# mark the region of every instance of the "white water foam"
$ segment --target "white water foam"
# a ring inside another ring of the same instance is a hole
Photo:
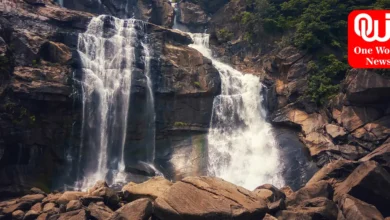
[[[262,85],[258,77],[250,74],[244,74],[228,65],[221,62],[213,58],[209,45],[209,34],[195,34],[189,33],[195,43],[189,46],[201,52],[206,57],[212,60],[214,67],[219,71],[221,79],[221,95],[217,96],[214,100],[212,117],[208,136],[209,150],[209,162],[208,169],[209,175],[220,177],[228,181],[252,190],[261,184],[270,183],[280,187],[284,185],[284,180],[280,174],[282,169],[281,165],[278,147],[272,132],[271,125],[266,122],[266,113],[262,105],[263,97],[261,93]]]

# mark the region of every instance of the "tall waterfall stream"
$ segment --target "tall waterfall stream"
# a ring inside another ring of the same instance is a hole
[[[147,109],[145,113],[146,129],[145,139],[149,141],[145,149],[147,157],[140,161],[155,170],[157,174],[162,174],[154,168],[156,137],[156,117],[151,65],[153,50],[149,44],[144,22],[133,19],[120,19],[103,15],[92,19],[86,32],[79,35],[78,44],[78,51],[81,57],[83,106],[81,140],[78,162],[78,180],[75,188],[86,189],[99,180],[105,179],[109,184],[121,184],[128,181],[125,150],[132,147],[126,145],[126,138],[128,123],[131,95],[132,76],[135,68],[136,54],[142,54],[143,69],[146,82],[146,101]],[[208,142],[207,175],[219,177],[248,189],[252,189],[261,184],[270,183],[280,187],[287,183],[282,173],[286,170],[282,158],[286,157],[277,143],[272,127],[266,120],[266,111],[263,105],[262,85],[258,76],[250,74],[245,74],[214,58],[209,47],[209,34],[185,32],[192,37],[194,43],[188,46],[198,51],[204,56],[212,61],[213,66],[218,70],[221,80],[221,94],[214,98],[210,127],[207,137]],[[291,171],[288,176],[303,175],[306,161],[301,162],[300,155],[290,161],[299,165],[298,171]],[[188,29],[181,29],[176,17],[174,28],[186,31]],[[107,20],[111,27],[107,29]]]

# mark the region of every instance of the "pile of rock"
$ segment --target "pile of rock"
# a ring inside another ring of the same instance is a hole
[[[40,190],[35,188],[31,189],[31,194],[18,198],[9,199],[0,203],[0,219],[104,219],[159,220],[208,219],[326,219],[383,219],[390,216],[389,210],[387,206],[390,202],[390,192],[385,189],[390,189],[390,175],[387,171],[387,162],[382,163],[374,161],[379,158],[388,157],[390,152],[387,147],[369,155],[359,162],[341,160],[328,164],[313,176],[306,186],[295,192],[288,187],[279,189],[272,185],[268,184],[257,187],[253,192],[218,178],[210,177],[188,177],[180,181],[173,183],[161,177],[155,177],[141,184],[129,183],[119,192],[114,191],[103,181],[98,182],[86,192],[69,191],[46,194]]]

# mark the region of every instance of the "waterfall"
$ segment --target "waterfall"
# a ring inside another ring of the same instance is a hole
[[[209,153],[208,175],[219,177],[231,182],[249,189],[253,189],[261,184],[272,183],[277,186],[283,186],[284,180],[280,174],[282,170],[278,147],[272,132],[272,128],[270,124],[265,121],[266,113],[262,105],[263,96],[261,94],[262,85],[258,77],[250,74],[244,74],[221,62],[213,58],[209,45],[209,34],[193,34],[189,33],[195,43],[189,46],[201,52],[206,57],[212,60],[214,67],[219,71],[221,79],[221,94],[214,99],[212,117],[208,137]]]
[[[145,74],[147,81],[147,101],[146,99],[147,105],[147,131],[146,140],[148,140],[148,144],[147,161],[151,166],[153,166],[155,157],[155,135],[156,131],[155,122],[156,116],[155,114],[154,97],[152,80],[151,71],[151,52],[147,42],[146,43],[142,43],[142,44],[144,51]],[[148,41],[147,37],[145,41]]]
[[[132,74],[134,67],[136,47],[138,43],[138,33],[142,22],[134,19],[127,19],[125,20],[103,15],[92,19],[86,32],[79,35],[78,44],[78,51],[80,55],[82,65],[83,105],[82,138],[82,147],[79,153],[83,178],[76,184],[78,188],[84,189],[92,185],[98,180],[106,180],[110,183],[114,183],[120,181],[124,181],[125,158],[124,153],[126,137]]]

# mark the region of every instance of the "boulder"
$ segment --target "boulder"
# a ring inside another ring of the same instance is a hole
[[[281,188],[280,191],[284,193],[287,197],[291,196],[294,192],[291,188],[290,186],[285,186]]]
[[[155,200],[155,215],[161,219],[172,219],[170,220],[182,219],[260,219],[264,217],[268,209],[266,202],[256,196],[256,194],[243,188],[227,182],[219,178],[207,177],[188,177],[174,184],[164,193]]]
[[[39,194],[46,195],[46,193],[42,190],[38,188],[34,187],[30,189],[31,193],[34,194]]]
[[[384,219],[381,213],[377,210],[375,206],[371,205],[353,197],[347,194],[343,195],[338,203],[341,211],[341,214],[346,218],[344,219],[363,220],[369,219],[374,220],[382,220]]]
[[[387,204],[390,203],[390,190],[382,190],[385,189],[390,189],[390,174],[375,161],[367,161],[362,164],[355,169],[346,179],[335,188],[335,193],[334,200],[337,201],[341,199],[343,195],[348,194],[358,199],[373,205],[384,215],[386,216],[390,215],[390,211]]]
[[[91,196],[89,197],[95,197],[95,198],[94,202],[103,201],[110,207],[116,209],[119,203],[120,199],[116,192],[110,188],[106,187],[102,187],[90,193]],[[104,200],[100,200],[96,197],[100,197]],[[83,204],[86,205],[88,204]]]
[[[299,127],[302,129],[303,133],[307,135],[313,132],[316,132],[322,129],[324,124],[327,124],[327,118],[323,114],[315,113],[310,114],[295,107],[290,105],[284,108],[277,111],[271,117],[272,122],[276,124],[283,124],[295,127]]]
[[[85,210],[81,209],[82,210],[78,210],[64,213],[59,215],[57,220],[85,220],[90,219],[87,217],[89,217],[87,212]]]
[[[268,214],[267,213],[263,219],[264,220],[276,220],[278,219],[273,216]]]
[[[65,192],[58,198],[57,203],[62,204],[66,204],[70,201],[73,200],[77,200],[85,196],[87,196],[87,194],[86,192],[72,191],[69,191]]]
[[[336,183],[344,181],[353,171],[359,164],[359,163],[353,161],[345,160],[337,160],[328,164],[323,167],[317,172],[314,175],[308,182],[307,184],[309,185],[322,180],[325,180],[334,186]]]
[[[105,220],[110,218],[113,213],[113,211],[108,207],[103,204],[104,205],[98,205],[94,203],[90,203],[88,206],[88,210],[90,214],[94,219],[99,220]]]
[[[37,203],[31,207],[31,210],[36,211],[34,212],[40,213],[42,210],[42,203]]]
[[[20,198],[20,202],[28,202],[32,204],[34,204],[38,202],[41,202],[45,197],[44,195],[40,194],[32,194],[34,195],[30,195],[22,196],[24,197]]]
[[[40,214],[37,218],[37,220],[47,220],[49,216],[48,213],[44,213]]]
[[[23,211],[19,210],[15,211],[12,213],[12,219],[17,220],[23,220],[25,213]]]
[[[101,188],[109,187],[105,180],[100,180],[96,182],[95,185],[87,190],[88,194],[92,194],[95,191]]]
[[[347,134],[344,128],[338,126],[333,124],[329,124],[325,126],[326,132],[333,138],[338,138],[346,135]]]
[[[271,191],[272,195],[269,199],[270,202],[274,202],[279,200],[282,199],[284,200],[286,197],[286,195],[280,190],[274,186],[270,184],[265,184],[260,186],[255,189],[255,192],[259,190],[266,190]]]
[[[22,210],[24,211],[30,209],[31,205],[31,202],[23,201],[17,203],[4,208],[2,211],[3,214],[9,215],[13,213],[14,211],[18,210]]]
[[[33,220],[38,218],[39,214],[40,213],[33,210],[29,210],[25,215],[23,220]]]
[[[68,212],[78,210],[82,208],[83,207],[82,203],[78,200],[71,200],[66,206],[66,212]]]
[[[360,159],[360,161],[364,162],[372,160],[377,162],[378,163],[389,172],[390,172],[390,141],[387,141],[387,142],[366,156]]]
[[[385,102],[390,99],[390,79],[373,72],[369,70],[359,69],[354,69],[349,72],[346,78],[345,83],[347,98],[349,102],[359,104],[369,104]]]
[[[374,108],[368,107],[347,106],[343,106],[341,114],[339,119],[338,120],[339,123],[343,125],[344,128],[351,132],[370,122],[372,122],[380,118],[381,116],[381,112]]]
[[[300,205],[307,200],[309,200],[318,197],[322,197],[330,199],[332,199],[333,195],[333,189],[330,184],[326,181],[319,181],[312,183],[308,184],[299,190],[295,192],[291,195],[287,197],[286,201],[286,205],[289,206],[298,206]]]
[[[268,208],[270,213],[276,213],[277,211],[286,209],[285,199],[284,201],[284,199],[280,199],[274,202],[271,202],[267,203]]]
[[[385,116],[373,122],[366,124],[365,126],[354,131],[352,134],[354,137],[365,141],[377,143],[388,138],[390,134],[390,116]]]
[[[51,213],[57,211],[55,210],[56,208],[56,204],[54,203],[46,203],[43,208],[43,212],[46,212]]]
[[[300,204],[299,206],[280,211],[276,214],[277,220],[286,220],[295,219],[303,220],[326,219],[337,219],[338,214],[338,210],[336,204],[332,201],[324,197],[319,197],[317,198],[309,199]]]
[[[255,193],[257,197],[270,202],[273,202],[274,198],[274,195],[272,191],[267,189],[255,189],[254,192]]]
[[[95,203],[104,201],[103,197],[97,196],[85,196],[81,198],[80,199],[80,200],[82,204],[82,205],[87,206],[91,203]]]
[[[153,205],[150,199],[149,199],[143,198],[145,199],[139,199],[130,203],[127,204],[122,207],[114,212],[108,219],[111,220],[147,220],[152,216],[153,212]]]
[[[48,196],[41,201],[44,203],[53,202],[57,202],[57,200],[63,195],[60,193],[51,193],[47,195]]]
[[[171,182],[162,177],[155,177],[143,183],[134,185],[133,183],[126,185],[121,189],[124,193],[124,198],[128,201],[132,201],[141,198],[149,198],[154,200],[155,199],[160,196],[165,192],[172,186]]]

